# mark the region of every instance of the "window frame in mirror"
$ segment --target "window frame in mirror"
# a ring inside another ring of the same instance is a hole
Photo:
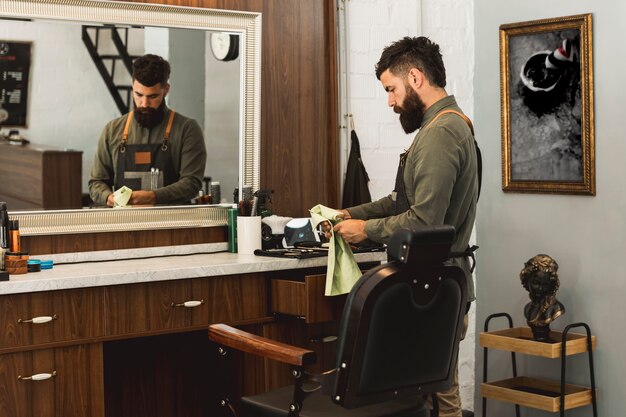
[[[97,0],[3,0],[0,4],[0,19],[40,19],[65,21],[81,23],[163,27],[212,31],[222,31],[240,35],[240,66],[242,84],[240,104],[239,183],[240,200],[243,184],[251,184],[254,190],[259,189],[260,175],[260,97],[261,51],[261,13],[142,3],[133,3]],[[55,234],[49,230],[44,232],[33,224],[29,231],[31,221],[38,224],[52,221],[60,231],[70,229],[76,231],[75,225],[80,224],[85,232],[100,231],[104,232],[118,230],[119,226],[115,220],[116,214],[98,210],[103,216],[107,216],[109,227],[98,226],[97,230],[89,230],[91,221],[85,222],[86,210],[63,210],[63,216],[57,215],[58,211],[9,212],[12,218],[21,219],[22,235]],[[159,210],[139,210],[137,215],[153,216],[157,211],[167,218],[180,209],[176,207],[159,207]],[[226,216],[222,214],[216,217],[218,221],[210,225],[217,226],[226,224]],[[225,211],[224,206],[211,206],[205,208]],[[88,218],[93,218],[94,224],[98,224],[98,216],[91,213]],[[155,224],[153,228],[170,227],[166,221],[162,226]],[[126,223],[125,231],[129,226],[120,214],[119,223]]]

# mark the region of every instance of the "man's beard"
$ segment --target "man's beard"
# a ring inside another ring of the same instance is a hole
[[[419,96],[409,85],[405,83],[405,86],[407,93],[402,106],[394,106],[394,111],[400,114],[399,118],[403,129],[407,134],[412,133],[421,127],[425,109],[425,105]]]
[[[160,105],[156,108],[146,107],[137,107],[134,112],[134,118],[140,126],[147,128],[151,128],[157,125],[162,121],[164,117],[165,105],[165,100],[163,100]]]

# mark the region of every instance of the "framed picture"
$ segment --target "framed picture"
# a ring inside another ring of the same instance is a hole
[[[592,40],[592,14],[579,15],[500,25],[501,104],[502,112],[502,187],[505,192],[527,192],[595,195]]]

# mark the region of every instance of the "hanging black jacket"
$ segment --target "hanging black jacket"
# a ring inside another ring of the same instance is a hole
[[[371,202],[371,195],[368,187],[369,177],[361,158],[359,139],[354,129],[351,132],[351,147],[347,166],[343,192],[342,208],[352,207],[358,205]]]

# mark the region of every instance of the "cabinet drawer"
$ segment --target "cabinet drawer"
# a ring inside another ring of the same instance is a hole
[[[208,315],[207,308],[208,288],[206,280],[188,280],[146,283],[109,287],[105,289],[106,335],[113,335],[148,332],[187,327],[206,323]]]
[[[102,345],[97,343],[59,348],[0,355],[0,417],[30,417],[49,416],[104,417],[104,403]]]
[[[0,296],[0,349],[34,345],[46,343],[86,339],[103,335],[104,328],[103,317],[102,289],[93,288],[9,295]]]
[[[328,297],[324,296],[326,274],[306,275],[303,280],[273,279],[271,285],[271,307],[273,312],[301,317],[303,317],[306,323],[314,323],[334,320],[336,318],[335,311],[336,297]],[[340,296],[340,300],[345,300],[345,297]]]
[[[256,319],[267,316],[268,306],[265,285],[265,278],[260,274],[178,280],[174,281],[145,283],[108,287],[105,292],[106,335],[116,335],[147,332],[152,333],[170,329],[199,327],[218,322],[231,322]]]

